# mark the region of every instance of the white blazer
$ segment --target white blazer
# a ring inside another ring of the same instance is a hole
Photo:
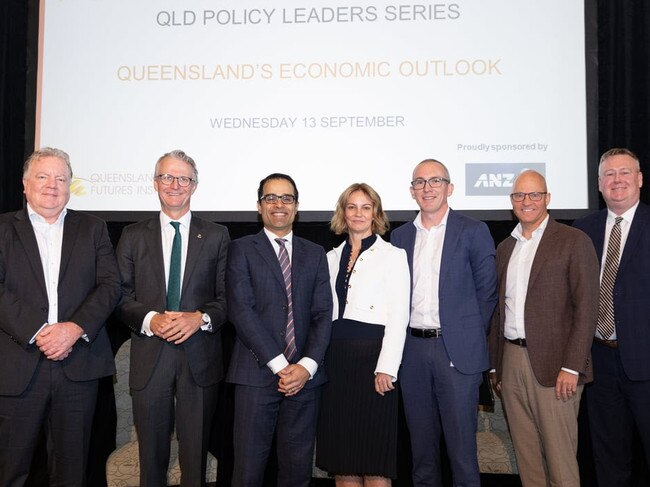
[[[396,380],[402,356],[410,310],[410,274],[405,251],[394,246],[377,236],[375,243],[358,257],[348,283],[347,302],[343,317],[361,322],[384,325],[385,329],[381,350],[374,373],[382,372],[390,375]],[[336,281],[340,266],[341,257],[345,241],[327,254],[329,266],[331,287],[334,299],[333,319],[338,319],[339,309],[336,291]]]

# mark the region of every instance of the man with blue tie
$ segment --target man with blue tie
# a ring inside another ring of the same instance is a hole
[[[124,230],[117,248],[118,263],[122,277],[123,298],[117,311],[120,318],[132,331],[130,374],[130,386],[133,398],[134,421],[138,435],[140,462],[140,485],[155,487],[167,484],[167,473],[170,455],[170,437],[175,425],[179,446],[179,458],[181,473],[181,486],[205,486],[206,455],[212,420],[216,405],[219,382],[224,376],[221,352],[221,328],[226,318],[225,273],[229,236],[226,228],[193,215],[190,209],[191,198],[198,186],[198,172],[194,160],[183,151],[175,150],[161,156],[155,165],[154,186],[160,200],[161,210],[155,217],[127,226]]]
[[[329,342],[331,330],[332,302],[327,261],[324,251],[320,246],[293,235],[293,223],[298,210],[298,190],[292,177],[275,172],[263,179],[259,184],[257,208],[264,225],[262,232],[233,241],[231,246],[227,271],[229,316],[238,334],[226,380],[235,384],[235,407],[234,438],[235,460],[232,486],[261,487],[274,435],[277,439],[278,486],[308,486],[311,478],[313,453],[321,386],[326,379],[321,365]]]
[[[415,220],[392,231],[391,243],[406,250],[412,278],[412,299],[410,320],[400,374],[406,419],[410,433],[413,458],[413,482],[415,486],[442,486],[440,441],[444,433],[455,485],[480,487],[480,477],[477,456],[476,432],[479,388],[483,372],[489,368],[487,340],[490,319],[496,303],[496,275],[494,242],[485,224],[459,214],[450,209],[447,201],[454,189],[446,166],[435,159],[426,159],[414,168],[410,191],[421,210]]]
[[[614,147],[601,156],[598,172],[598,187],[608,208],[576,221],[574,226],[584,231],[592,240],[601,264],[601,272],[598,323],[592,347],[594,383],[585,390],[597,479],[600,487],[632,485],[633,436],[638,432],[645,451],[646,463],[650,464],[650,330],[650,207],[639,201],[643,180],[638,157],[628,149]]]

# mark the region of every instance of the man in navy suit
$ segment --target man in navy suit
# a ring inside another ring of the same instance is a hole
[[[640,190],[643,180],[638,157],[629,150],[616,148],[607,151],[601,157],[598,172],[598,186],[608,208],[576,221],[574,225],[589,235],[593,242],[601,264],[601,294],[599,308],[599,321],[592,348],[594,382],[586,391],[590,429],[598,483],[601,487],[632,485],[632,447],[636,429],[644,446],[646,462],[650,465],[650,333],[650,207],[640,202]],[[618,246],[620,251],[610,260],[619,265],[612,278],[609,270],[608,255],[612,254],[609,248]],[[608,314],[607,307],[612,327],[603,326]],[[608,279],[613,281],[613,289],[605,284]]]
[[[24,486],[40,432],[45,430],[47,438],[50,484],[83,486],[87,483],[84,477],[99,378],[113,374],[115,370],[110,344],[104,325],[119,298],[119,273],[105,223],[99,219],[66,208],[70,195],[72,172],[68,154],[58,149],[46,148],[32,154],[25,163],[23,177],[27,208],[0,216],[0,484],[4,487]]]
[[[227,292],[230,318],[237,332],[237,336],[227,380],[235,384],[235,406],[234,439],[235,458],[233,486],[261,486],[274,435],[277,439],[278,486],[308,486],[311,478],[315,434],[321,385],[326,381],[322,364],[331,334],[332,300],[327,262],[324,251],[320,246],[293,235],[292,226],[298,210],[298,191],[292,177],[276,173],[265,177],[259,184],[257,208],[265,227],[258,234],[241,238],[231,244],[227,269]]]
[[[140,473],[140,486],[166,486],[170,451],[170,436],[175,425],[179,446],[179,459],[181,471],[181,486],[205,486],[207,446],[217,400],[218,385],[224,374],[222,361],[221,328],[226,318],[225,272],[229,236],[226,228],[198,217],[190,211],[191,198],[198,185],[198,172],[194,160],[181,150],[174,150],[160,157],[155,166],[154,186],[161,204],[161,212],[152,218],[127,226],[124,230],[117,248],[118,263],[122,277],[123,298],[118,309],[119,318],[132,330],[130,383],[133,399],[134,420],[139,439]]]
[[[410,434],[413,458],[413,482],[415,486],[442,486],[440,448],[441,438],[444,433],[455,485],[480,487],[476,437],[478,397],[482,374],[489,366],[487,341],[490,319],[497,300],[494,242],[485,224],[458,214],[449,208],[448,201],[454,190],[447,168],[439,161],[427,158],[414,168],[410,191],[421,210],[414,221],[392,231],[391,243],[406,250],[412,278],[411,315],[400,374],[405,413]]]

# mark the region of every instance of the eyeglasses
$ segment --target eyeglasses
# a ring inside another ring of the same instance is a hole
[[[424,189],[425,185],[428,183],[431,188],[436,188],[440,187],[444,183],[450,183],[450,179],[442,177],[433,177],[428,179],[419,178],[412,181],[411,184],[414,190]]]
[[[524,202],[526,195],[532,201],[540,201],[548,192],[532,192],[528,193],[520,192],[510,194],[510,197],[513,201],[518,202]]]
[[[167,174],[162,174],[155,176],[161,182],[166,185],[171,185],[175,179],[181,187],[187,187],[192,183],[196,182],[196,180],[187,176],[174,176]]]
[[[280,200],[285,205],[293,204],[296,200],[295,196],[287,194],[281,195],[272,194],[268,194],[261,197],[260,201],[264,201],[269,204],[273,204]]]

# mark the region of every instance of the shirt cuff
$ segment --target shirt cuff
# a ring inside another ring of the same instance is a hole
[[[157,314],[156,311],[150,311],[145,317],[142,324],[141,329],[141,333],[145,335],[150,337],[154,335],[150,328],[151,321],[154,315]]]
[[[210,318],[209,314],[205,313],[202,314],[202,319],[208,318],[207,319],[207,323],[205,320],[204,323],[200,328],[203,331],[211,332],[212,330],[211,318]]]
[[[562,366],[561,370],[574,375],[579,376],[579,372],[575,371],[574,370],[563,367]]]
[[[308,357],[302,357],[297,363],[302,366],[307,370],[310,375],[310,376],[309,380],[314,379],[313,378],[316,373],[318,368],[318,364],[312,359]]]
[[[266,365],[270,368],[274,375],[289,365],[289,363],[284,355],[280,354],[274,358],[269,361]]]
[[[38,334],[47,326],[48,326],[48,323],[44,323],[33,336],[30,340],[29,343],[29,344],[33,344],[35,341]]]

